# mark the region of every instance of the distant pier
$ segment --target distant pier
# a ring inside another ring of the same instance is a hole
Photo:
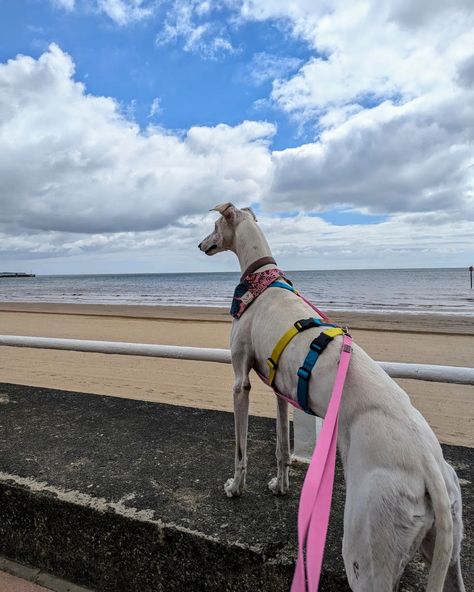
[[[0,278],[17,278],[32,277],[36,277],[35,274],[31,273],[15,272],[0,272]]]

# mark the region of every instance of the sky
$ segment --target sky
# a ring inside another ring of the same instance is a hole
[[[287,269],[462,267],[474,264],[474,6],[471,0],[367,0],[361,3],[344,0],[20,0],[0,0],[0,271],[32,271],[38,274],[180,272],[237,270],[237,261],[231,252],[208,258],[196,246],[212,230],[217,214],[208,210],[226,201],[254,209],[280,266]]]

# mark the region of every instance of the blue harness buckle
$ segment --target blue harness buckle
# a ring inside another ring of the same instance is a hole
[[[305,367],[301,366],[298,370],[297,375],[299,378],[305,381],[309,381],[309,379],[311,375],[311,370],[306,369]]]

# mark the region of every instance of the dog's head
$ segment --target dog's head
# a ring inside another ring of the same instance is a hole
[[[234,250],[234,243],[236,227],[244,221],[256,221],[255,213],[249,208],[238,209],[231,203],[226,203],[217,206],[210,211],[218,211],[222,216],[216,221],[214,231],[204,239],[198,246],[201,251],[210,256],[223,251]]]

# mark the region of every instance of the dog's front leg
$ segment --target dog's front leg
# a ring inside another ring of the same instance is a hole
[[[285,495],[289,489],[289,477],[290,455],[289,425],[288,402],[277,396],[277,421],[276,425],[277,433],[276,453],[277,465],[277,476],[270,480],[268,484],[269,489],[276,495]]]
[[[238,368],[234,367],[235,376],[236,380],[233,388],[234,408],[235,436],[235,472],[234,477],[230,479],[225,483],[224,488],[226,495],[230,497],[240,496],[243,492],[245,488],[247,465],[247,442],[248,420],[249,394],[251,386],[249,379],[249,369],[244,370],[240,364]]]

